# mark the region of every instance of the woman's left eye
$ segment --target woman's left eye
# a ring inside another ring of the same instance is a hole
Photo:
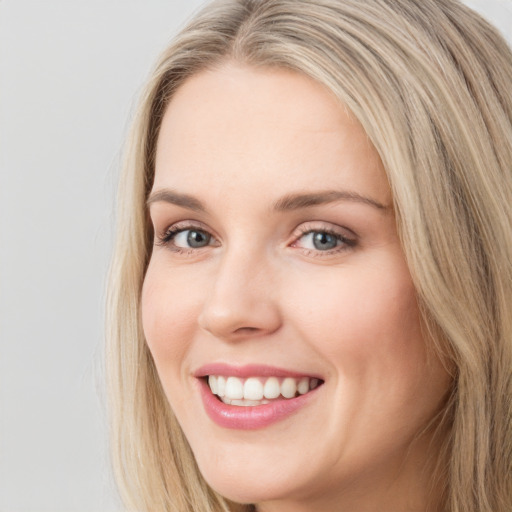
[[[342,250],[355,245],[355,240],[346,237],[339,233],[332,232],[327,230],[309,230],[303,233],[292,245],[303,249],[324,252]]]

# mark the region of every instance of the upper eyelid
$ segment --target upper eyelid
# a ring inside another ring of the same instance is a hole
[[[203,223],[199,221],[191,220],[185,220],[183,221],[179,221],[168,224],[161,230],[161,233],[164,234],[172,230],[175,231],[182,231],[191,230],[195,229],[199,231],[204,231],[212,236],[217,237],[214,233],[208,226]]]
[[[339,230],[339,229],[318,228],[314,229],[306,229],[302,230],[298,236],[294,236],[291,245],[293,246],[299,242],[302,238],[313,233],[326,233],[349,245],[355,245],[358,241],[356,236],[347,235]]]
[[[354,231],[349,228],[345,226],[341,226],[330,222],[320,221],[307,221],[297,226],[296,230],[299,230],[302,235],[315,231],[320,232],[324,231],[335,234],[338,234],[347,238],[358,238],[358,235]],[[318,223],[323,225],[316,224]]]

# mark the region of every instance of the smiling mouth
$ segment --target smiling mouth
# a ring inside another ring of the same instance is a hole
[[[241,378],[233,376],[214,375],[210,375],[206,378],[211,391],[215,396],[225,404],[243,407],[265,405],[275,401],[292,399],[298,396],[304,395],[315,389],[321,385],[323,381],[317,378],[311,377],[302,377],[298,378],[290,377],[257,377]]]

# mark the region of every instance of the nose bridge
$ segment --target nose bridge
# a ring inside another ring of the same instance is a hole
[[[216,265],[210,288],[204,302],[199,321],[200,326],[219,338],[228,338],[251,334],[258,335],[275,331],[278,327],[280,322],[279,313],[271,285],[273,278],[272,266],[269,258],[265,256],[264,252],[251,249],[247,246],[237,245],[224,251]]]

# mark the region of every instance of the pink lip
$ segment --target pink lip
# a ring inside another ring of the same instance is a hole
[[[307,405],[316,395],[321,386],[303,395],[289,399],[276,399],[267,404],[256,406],[236,406],[225,404],[217,397],[213,395],[206,380],[199,377],[198,381],[203,405],[207,414],[212,421],[218,425],[225,428],[243,430],[253,430],[263,428],[282,420],[290,416],[301,408]],[[236,374],[231,371],[226,374],[240,377],[255,376],[266,376],[259,371],[254,372],[255,367],[239,368],[240,372]],[[224,371],[218,367],[208,369],[211,375],[224,375]],[[275,376],[286,375],[274,373],[269,374]],[[202,376],[203,368],[197,376]],[[291,375],[287,372],[286,376]]]
[[[321,376],[314,374],[292,371],[281,368],[265,365],[255,365],[255,364],[239,366],[234,366],[224,363],[211,363],[201,367],[194,372],[194,377],[204,377],[210,375],[235,376],[240,378],[257,377],[268,377],[272,376],[279,377],[291,377],[298,378],[306,376],[323,380]]]
[[[204,407],[210,419],[220,426],[226,428],[244,430],[252,430],[266,427],[291,415],[300,408],[307,404],[316,393],[318,388],[306,394],[290,399],[276,400],[266,405],[244,407],[225,404],[212,394],[206,381],[200,381],[201,395]]]

